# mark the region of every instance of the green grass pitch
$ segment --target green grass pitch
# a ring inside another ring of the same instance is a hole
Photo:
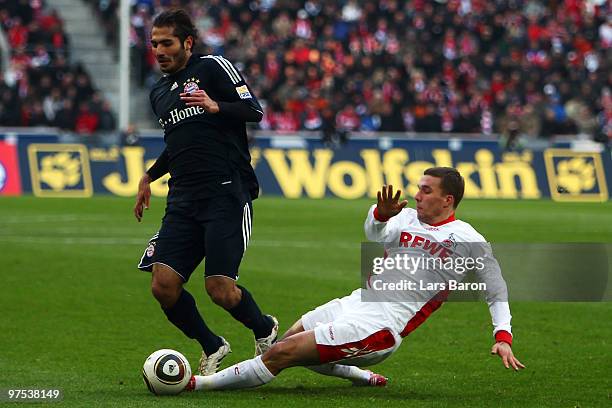
[[[0,198],[0,388],[50,387],[63,389],[65,397],[57,406],[84,407],[96,406],[273,407],[279,406],[338,407],[446,407],[612,407],[612,303],[562,303],[516,302],[512,304],[516,354],[528,367],[519,373],[504,369],[498,358],[488,355],[492,340],[489,314],[485,303],[447,303],[405,341],[398,353],[374,369],[392,379],[385,389],[354,388],[342,380],[317,375],[299,367],[285,371],[276,381],[261,388],[236,392],[186,393],[176,397],[156,397],[148,393],[140,374],[144,358],[157,348],[174,348],[183,352],[195,366],[200,353],[197,343],[187,339],[167,322],[149,291],[150,276],[134,269],[148,238],[158,229],[165,202],[155,199],[142,224],[136,223],[131,212],[133,200],[108,197],[85,199],[46,199],[22,198]],[[241,283],[250,289],[264,310],[277,316],[286,330],[301,314],[334,297],[346,295],[359,284],[359,244],[363,239],[362,223],[370,201],[293,200],[265,197],[255,202],[254,233],[241,270]],[[458,217],[471,223],[492,242],[612,242],[612,203],[580,204],[542,201],[465,201],[459,208]],[[188,285],[210,327],[229,340],[234,351],[225,361],[225,366],[253,356],[252,335],[206,297],[203,288],[203,270],[201,266]]]

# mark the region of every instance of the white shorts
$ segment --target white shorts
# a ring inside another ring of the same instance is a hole
[[[385,318],[385,314],[379,304],[375,303],[362,302],[359,288],[347,296],[340,299],[335,299],[303,315],[301,319],[304,330],[313,330],[314,332],[321,363],[327,363],[331,362],[357,366],[367,366],[376,364],[382,361],[394,352],[400,345],[402,340]]]

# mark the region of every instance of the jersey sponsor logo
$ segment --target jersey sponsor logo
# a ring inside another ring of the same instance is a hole
[[[403,247],[408,248],[408,247],[415,248],[419,247],[433,256],[437,256],[443,259],[455,253],[443,244],[445,243],[440,243],[430,240],[418,235],[414,235],[408,232],[402,231],[400,235],[399,243],[399,247]],[[453,242],[448,239],[450,247]]]
[[[194,77],[191,78],[187,79],[183,84],[185,94],[186,93],[191,93],[196,91],[200,89],[198,85],[200,81],[200,80]]]
[[[252,96],[249,91],[247,86],[245,85],[242,86],[238,87],[237,86],[236,90],[241,100],[242,99],[250,99],[253,97]]]
[[[175,125],[185,119],[198,115],[205,114],[206,112],[203,107],[197,106],[192,106],[182,109],[176,108],[170,111],[170,115],[168,119],[159,118],[158,122],[163,129],[169,124]]]

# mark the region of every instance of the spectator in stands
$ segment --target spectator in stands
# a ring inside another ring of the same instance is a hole
[[[116,121],[115,116],[112,111],[110,103],[108,101],[104,101],[99,112],[99,123],[98,130],[103,131],[112,131],[116,129]]]
[[[53,124],[57,127],[65,131],[75,130],[75,123],[77,118],[72,99],[67,98],[63,100],[63,104],[62,108],[58,111],[55,117]]]
[[[48,95],[44,98],[43,103],[43,109],[46,118],[49,123],[54,123],[57,112],[61,110],[63,105],[61,91],[58,87],[54,87]]]
[[[79,110],[76,117],[75,126],[75,131],[80,134],[90,135],[96,131],[98,127],[99,121],[99,114],[91,110],[89,103],[85,102],[81,102],[79,105]]]

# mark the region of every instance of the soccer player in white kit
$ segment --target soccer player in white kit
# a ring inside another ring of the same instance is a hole
[[[284,369],[296,366],[304,366],[321,374],[348,379],[356,385],[383,386],[388,382],[384,376],[359,368],[379,363],[397,350],[403,339],[421,324],[443,304],[451,280],[460,280],[464,275],[439,269],[418,268],[408,273],[393,268],[387,276],[394,278],[401,276],[408,287],[415,285],[421,290],[409,291],[396,291],[397,299],[387,291],[373,290],[384,275],[370,276],[366,290],[358,289],[343,298],[333,300],[303,315],[272,348],[261,356],[242,362],[209,376],[193,376],[186,389],[193,390],[239,389],[259,386],[270,382]],[[430,259],[470,258],[478,258],[480,263],[475,270],[477,277],[486,285],[486,297],[492,319],[495,342],[490,353],[499,355],[506,368],[523,369],[524,365],[514,356],[512,349],[511,315],[507,299],[507,288],[498,264],[485,240],[471,225],[455,218],[455,211],[463,196],[464,180],[455,168],[435,167],[426,170],[418,185],[418,191],[415,196],[416,209],[406,208],[407,200],[400,201],[401,190],[394,193],[393,186],[384,186],[378,193],[378,202],[370,208],[365,223],[365,234],[370,241],[384,244],[386,257],[391,258],[404,254],[415,259],[427,254]]]

